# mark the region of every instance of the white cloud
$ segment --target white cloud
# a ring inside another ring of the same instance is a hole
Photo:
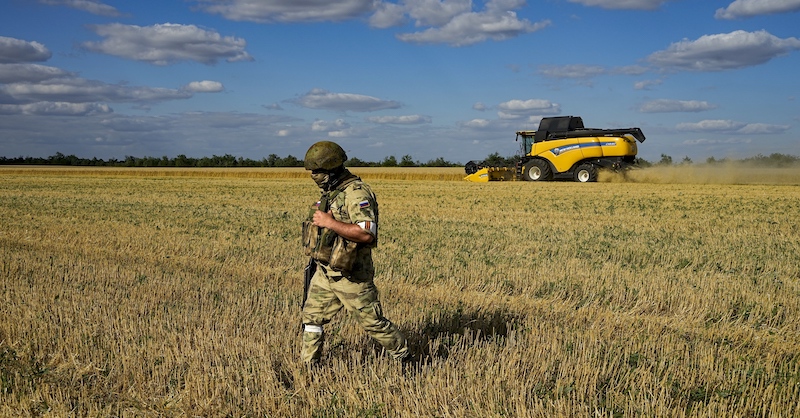
[[[382,29],[400,25],[405,21],[405,9],[399,4],[385,2],[381,2],[377,7],[374,14],[369,19],[369,23],[370,27]]]
[[[432,26],[419,32],[398,34],[397,38],[404,42],[419,43],[442,43],[454,46],[465,46],[488,40],[500,41],[543,29],[552,23],[548,20],[532,23],[526,19],[519,19],[513,10],[520,7],[525,3],[515,0],[492,0],[486,3],[484,12],[471,12],[471,2],[465,1],[444,3],[437,5],[438,1],[424,1],[410,2],[411,10],[407,13],[415,18],[417,26]]]
[[[718,139],[712,139],[701,138],[697,139],[685,140],[680,143],[686,145],[728,145],[747,144],[752,142],[752,140],[748,138],[740,138]]]
[[[195,61],[212,65],[221,59],[231,62],[252,60],[251,56],[245,51],[246,41],[242,39],[228,36],[224,37],[214,31],[205,30],[193,25],[186,25],[167,23],[144,27],[114,23],[113,24],[89,26],[105,40],[98,42],[83,42],[83,48],[93,51],[158,65],[166,65],[183,61]]]
[[[730,120],[704,120],[696,123],[682,123],[677,125],[676,129],[681,131],[700,132],[713,132],[737,134],[747,135],[760,134],[775,134],[784,132],[792,128],[788,125],[778,125],[759,123],[753,123],[749,124]]]
[[[315,89],[298,98],[290,101],[304,107],[314,109],[322,109],[340,111],[368,112],[387,109],[395,109],[401,107],[400,103],[395,101],[385,100],[370,96],[348,93],[335,93],[322,89]]]
[[[248,21],[264,23],[275,22],[343,21],[360,17],[374,10],[375,4],[374,0],[342,0],[338,1],[322,0],[273,0],[269,1],[257,0],[196,0],[201,10],[214,14],[218,14],[230,20],[239,21]]]
[[[790,129],[792,127],[788,125],[778,125],[759,123],[748,124],[736,132],[738,133],[743,134],[775,134],[782,133]]]
[[[656,52],[650,55],[646,60],[659,67],[683,70],[702,71],[718,71],[748,67],[765,63],[774,58],[783,55],[800,48],[800,40],[794,37],[783,39],[776,37],[765,31],[749,32],[739,30],[726,34],[705,35],[693,41],[685,39],[671,45],[665,50]]]
[[[53,55],[44,45],[34,41],[26,41],[14,38],[0,36],[0,64],[35,62],[41,62],[46,61]]]
[[[313,122],[311,126],[311,130],[317,132],[323,132],[342,131],[350,128],[350,124],[342,119],[336,119],[335,121],[331,121],[317,120]]]
[[[158,117],[129,117],[124,116],[120,117],[112,117],[101,121],[100,124],[116,132],[151,132],[168,128],[167,119]]]
[[[616,74],[629,75],[641,75],[651,70],[646,67],[638,65],[631,65],[629,66],[617,67],[612,70],[612,73]]]
[[[735,131],[742,128],[746,125],[745,123],[737,122],[730,120],[704,120],[696,123],[681,123],[676,126],[676,129],[683,131],[708,132],[728,132]]]
[[[580,64],[573,65],[566,65],[562,66],[550,65],[543,65],[539,67],[539,73],[545,77],[556,78],[585,79],[600,75],[605,74],[606,70],[602,67],[598,66],[592,66]]]
[[[374,123],[379,124],[411,125],[415,125],[431,123],[431,118],[427,116],[419,115],[407,115],[403,116],[377,116],[369,117],[367,120]]]
[[[0,114],[67,116],[88,116],[114,112],[106,103],[130,103],[144,107],[154,103],[172,100],[179,100],[191,98],[194,92],[204,89],[213,90],[214,82],[189,83],[192,88],[171,89],[113,84],[79,78],[73,74],[54,67],[32,64],[0,64]]]
[[[519,19],[514,11],[526,5],[524,0],[489,0],[484,3],[484,11],[473,11],[473,2],[469,0],[403,0],[395,2],[380,0],[345,0],[333,2],[326,0],[273,0],[269,1],[255,0],[195,0],[200,10],[237,21],[250,21],[262,23],[295,22],[342,21],[367,18],[370,27],[383,29],[403,24],[411,20],[416,28],[426,28],[416,32],[399,34],[396,39],[412,43],[441,43],[453,46],[465,46],[488,40],[498,41],[537,31],[551,25],[547,19],[533,24],[525,19]]]
[[[347,130],[344,130],[340,131],[330,131],[327,133],[329,137],[338,138],[345,138],[349,136],[350,136],[350,132]]]
[[[464,123],[463,126],[470,128],[480,129],[489,127],[491,124],[490,120],[484,119],[474,119]]]
[[[63,77],[70,77],[74,75],[61,69],[54,67],[35,64],[0,64],[0,83],[4,84],[38,82]]]
[[[538,127],[543,117],[542,115],[533,115],[529,117],[528,116],[527,122],[536,128],[533,129],[539,128]]]
[[[471,107],[475,110],[479,111],[483,111],[487,110],[487,106],[483,103],[481,102],[477,102]]]
[[[472,12],[472,2],[469,0],[452,0],[448,1],[432,0],[407,0],[403,2],[408,11],[409,16],[415,20],[417,26],[443,26],[452,20],[457,16]]]
[[[183,87],[183,90],[189,91],[197,93],[207,93],[220,92],[224,90],[224,87],[222,83],[215,81],[204,80],[202,81],[195,81],[190,83]]]
[[[704,101],[686,101],[663,99],[657,99],[642,104],[639,108],[639,112],[650,113],[679,112],[698,112],[710,110],[717,108],[717,106]]]
[[[662,85],[663,81],[659,79],[655,80],[645,80],[637,82],[634,83],[634,89],[639,90],[649,90],[651,86]]]
[[[37,102],[33,103],[20,105],[0,105],[0,114],[11,115],[15,114],[30,115],[53,116],[85,116],[112,112],[111,108],[105,104],[91,103],[43,102]]]
[[[800,10],[800,0],[735,0],[726,8],[721,8],[716,11],[715,16],[718,19],[730,19],[747,18],[762,15],[791,12]]]
[[[515,119],[528,118],[532,116],[558,114],[561,110],[559,104],[550,102],[549,100],[536,99],[522,100],[515,99],[498,104],[498,116],[502,119]]]
[[[569,0],[570,2],[582,4],[586,6],[594,6],[606,9],[620,9],[643,10],[654,10],[658,8],[663,4],[672,0]]]
[[[17,100],[21,103],[31,103],[44,101],[78,103],[103,102],[154,103],[168,100],[185,99],[192,96],[191,92],[175,89],[147,87],[141,87],[112,84],[78,78],[63,78],[35,84],[27,83],[16,83],[0,86],[0,91]]]
[[[116,17],[121,16],[121,13],[114,7],[95,0],[39,0],[39,3],[51,5],[63,5],[72,8],[85,11],[96,15],[112,17]]]
[[[278,130],[286,129],[294,139],[300,133],[302,153],[308,148],[307,126],[294,131],[294,126],[303,122],[293,117],[234,112],[184,112],[153,116],[129,116],[113,113],[88,115],[84,117],[58,117],[29,114],[24,117],[0,116],[0,149],[4,150],[6,155],[51,155],[57,152],[100,158],[122,158],[127,155],[142,156],[152,156],[185,154],[194,157],[228,154],[252,157],[274,153],[283,156],[298,153],[297,141],[283,137],[277,140],[271,140]],[[24,132],[28,135],[10,135],[14,132]],[[98,143],[97,138],[101,138],[103,143]]]

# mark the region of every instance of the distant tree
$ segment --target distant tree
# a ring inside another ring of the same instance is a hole
[[[753,165],[776,167],[786,167],[794,165],[800,162],[800,158],[794,156],[775,153],[765,156],[761,154],[743,160],[743,162]]]
[[[217,156],[197,158],[191,158],[181,153],[173,159],[167,156],[157,157],[136,157],[128,155],[121,160],[112,158],[105,161],[96,157],[89,159],[59,152],[49,157],[12,157],[0,156],[0,165],[54,165],[77,166],[150,167],[303,167],[303,161],[291,155],[282,158],[276,154],[271,154],[260,160],[253,160],[228,154]],[[448,167],[461,166],[461,164],[448,161],[441,157],[423,163],[416,161],[409,155],[404,155],[399,162],[394,156],[389,156],[378,162],[369,162],[354,157],[347,160],[344,166],[353,167],[400,167],[420,166],[427,167]],[[800,166],[800,157],[777,153],[766,156],[761,154],[741,160],[717,159],[712,156],[704,160],[708,164],[719,164],[733,162],[755,166],[778,167],[787,167]],[[512,167],[521,160],[521,156],[503,157],[496,152],[489,155],[484,161],[487,165]],[[661,161],[653,163],[641,158],[635,159],[640,167],[648,167],[654,165],[673,165],[673,159],[669,155],[661,154]],[[685,156],[679,164],[693,164],[692,158]]]
[[[401,159],[399,166],[404,167],[412,167],[417,165],[414,161],[410,155],[404,155]]]
[[[498,167],[502,167],[507,166],[508,160],[498,154],[500,153],[494,152],[487,157],[483,162],[483,166]]]
[[[364,161],[356,157],[352,157],[345,162],[345,166],[350,167],[366,167],[370,166],[370,163]]]
[[[226,154],[223,156],[219,156],[213,155],[214,162],[214,166],[221,167],[236,167],[236,157],[230,154]]]
[[[274,154],[269,154],[269,155],[264,161],[267,167],[275,167],[279,159],[278,155],[273,153]]]
[[[302,160],[300,160],[292,155],[288,155],[288,156],[282,159],[279,159],[276,166],[281,167],[301,167],[304,165]]]
[[[462,164],[455,164],[445,160],[443,157],[438,157],[438,158],[434,160],[430,160],[426,163],[421,165],[423,166],[428,167],[446,167],[459,166]]]
[[[395,157],[393,156],[388,156],[390,157],[385,157],[381,164],[382,167],[397,167],[398,163]]]
[[[60,152],[57,152],[57,153],[49,158],[49,164],[52,165],[69,165],[69,161],[65,155]]]

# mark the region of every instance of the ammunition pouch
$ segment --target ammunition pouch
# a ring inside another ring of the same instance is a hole
[[[355,262],[358,249],[358,243],[345,239],[334,232],[326,228],[321,228],[313,225],[312,221],[304,221],[302,227],[302,242],[304,249],[305,255],[325,264],[331,268],[344,274],[349,275]]]

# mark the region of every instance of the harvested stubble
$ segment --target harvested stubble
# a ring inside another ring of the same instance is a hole
[[[381,203],[381,242],[375,256],[386,315],[402,327],[423,363],[407,370],[383,355],[348,316],[340,315],[329,327],[324,366],[310,374],[298,361],[302,258],[297,229],[316,193],[311,180],[290,170],[282,177],[224,175],[193,169],[189,175],[147,175],[86,170],[79,173],[0,171],[1,252],[0,299],[0,416],[444,416],[800,416],[800,268],[796,260],[800,187],[781,185],[727,185],[523,183],[472,184],[460,181],[408,180],[409,172],[353,170],[371,181]]]

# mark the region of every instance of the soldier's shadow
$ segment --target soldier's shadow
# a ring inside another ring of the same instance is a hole
[[[429,314],[420,327],[403,330],[408,340],[410,352],[415,359],[422,363],[428,363],[433,359],[447,359],[454,351],[473,347],[477,344],[506,344],[509,334],[520,321],[521,317],[502,310],[494,310],[490,311],[466,308],[462,306],[454,306],[447,308],[440,308]]]

